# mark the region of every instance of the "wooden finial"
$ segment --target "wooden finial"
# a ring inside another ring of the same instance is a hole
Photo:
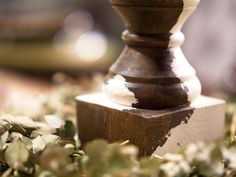
[[[110,69],[104,87],[105,94],[114,102],[123,105],[146,109],[159,109],[175,107],[187,106],[201,94],[201,85],[194,70],[187,61],[180,47],[184,41],[184,36],[181,30],[184,23],[194,10],[200,0],[109,0],[113,7],[122,18],[127,29],[123,34],[122,38],[127,45],[116,62]]]

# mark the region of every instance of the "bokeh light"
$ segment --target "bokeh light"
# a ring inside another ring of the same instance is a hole
[[[108,42],[106,36],[100,32],[92,31],[93,32],[89,32],[83,35],[76,41],[75,46],[75,51],[77,56],[82,60],[86,62],[94,62],[102,58],[105,54],[107,50],[108,46]]]
[[[64,25],[64,30],[66,34],[72,37],[77,37],[91,30],[92,30],[94,24],[94,20],[91,14],[87,11],[83,10],[78,10],[80,11],[75,11],[70,14],[65,18]]]

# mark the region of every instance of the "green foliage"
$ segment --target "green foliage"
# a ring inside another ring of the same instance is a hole
[[[125,142],[121,144],[118,143],[110,144],[103,140],[99,140],[92,142],[85,146],[84,151],[80,150],[80,143],[77,136],[75,124],[75,115],[74,96],[82,90],[68,84],[67,86],[63,85],[63,89],[57,87],[53,93],[54,96],[50,97],[40,105],[40,111],[34,115],[26,117],[9,115],[4,114],[0,116],[0,175],[3,177],[183,177],[187,176],[192,177],[236,177],[236,157],[235,134],[235,108],[234,104],[228,105],[228,110],[226,128],[225,132],[226,136],[225,141],[214,145],[206,145],[203,143],[191,144],[177,154],[167,154],[162,157],[149,157],[139,158],[138,153],[138,148]]]

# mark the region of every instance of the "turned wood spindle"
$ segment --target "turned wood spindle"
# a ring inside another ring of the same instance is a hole
[[[110,68],[104,88],[105,93],[109,99],[116,103],[127,106],[146,109],[161,109],[175,107],[187,106],[199,96],[201,92],[201,85],[194,70],[187,61],[180,47],[184,41],[184,35],[180,30],[184,23],[194,10],[200,0],[109,0],[113,7],[123,19],[127,30],[123,33],[122,38],[125,42],[126,46],[122,53],[114,65]]]

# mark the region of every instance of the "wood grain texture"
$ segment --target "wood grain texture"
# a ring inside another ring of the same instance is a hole
[[[179,109],[171,109],[155,111],[156,110],[132,109],[112,103],[101,94],[84,95],[77,98],[78,126],[79,132],[79,136],[83,145],[95,139],[105,139],[111,142],[120,142],[129,140],[131,144],[137,145],[139,147],[141,156],[147,156],[151,155],[156,151],[162,154],[168,152],[168,150],[177,150],[179,146],[175,144],[174,145],[170,142],[175,142],[174,140],[168,141],[173,135],[174,130],[178,130],[178,141],[183,135],[179,134],[179,132],[183,132],[186,136],[192,138],[184,138],[184,141],[180,141],[181,145],[184,145],[192,142],[196,140],[202,140],[208,142],[212,142],[221,138],[223,134],[224,112],[224,103],[223,101],[210,98],[200,97],[200,101],[196,102],[191,106]],[[200,131],[204,129],[204,133],[195,135],[196,130]],[[186,125],[188,130],[192,129],[195,131],[185,131],[186,127],[183,125]],[[214,113],[218,113],[218,116],[214,118],[211,117],[216,115]],[[202,123],[198,124],[199,119]],[[194,122],[190,124],[190,126],[188,122]],[[218,130],[214,129],[218,126]],[[210,133],[210,137],[206,135]],[[203,122],[209,122],[206,124]]]

